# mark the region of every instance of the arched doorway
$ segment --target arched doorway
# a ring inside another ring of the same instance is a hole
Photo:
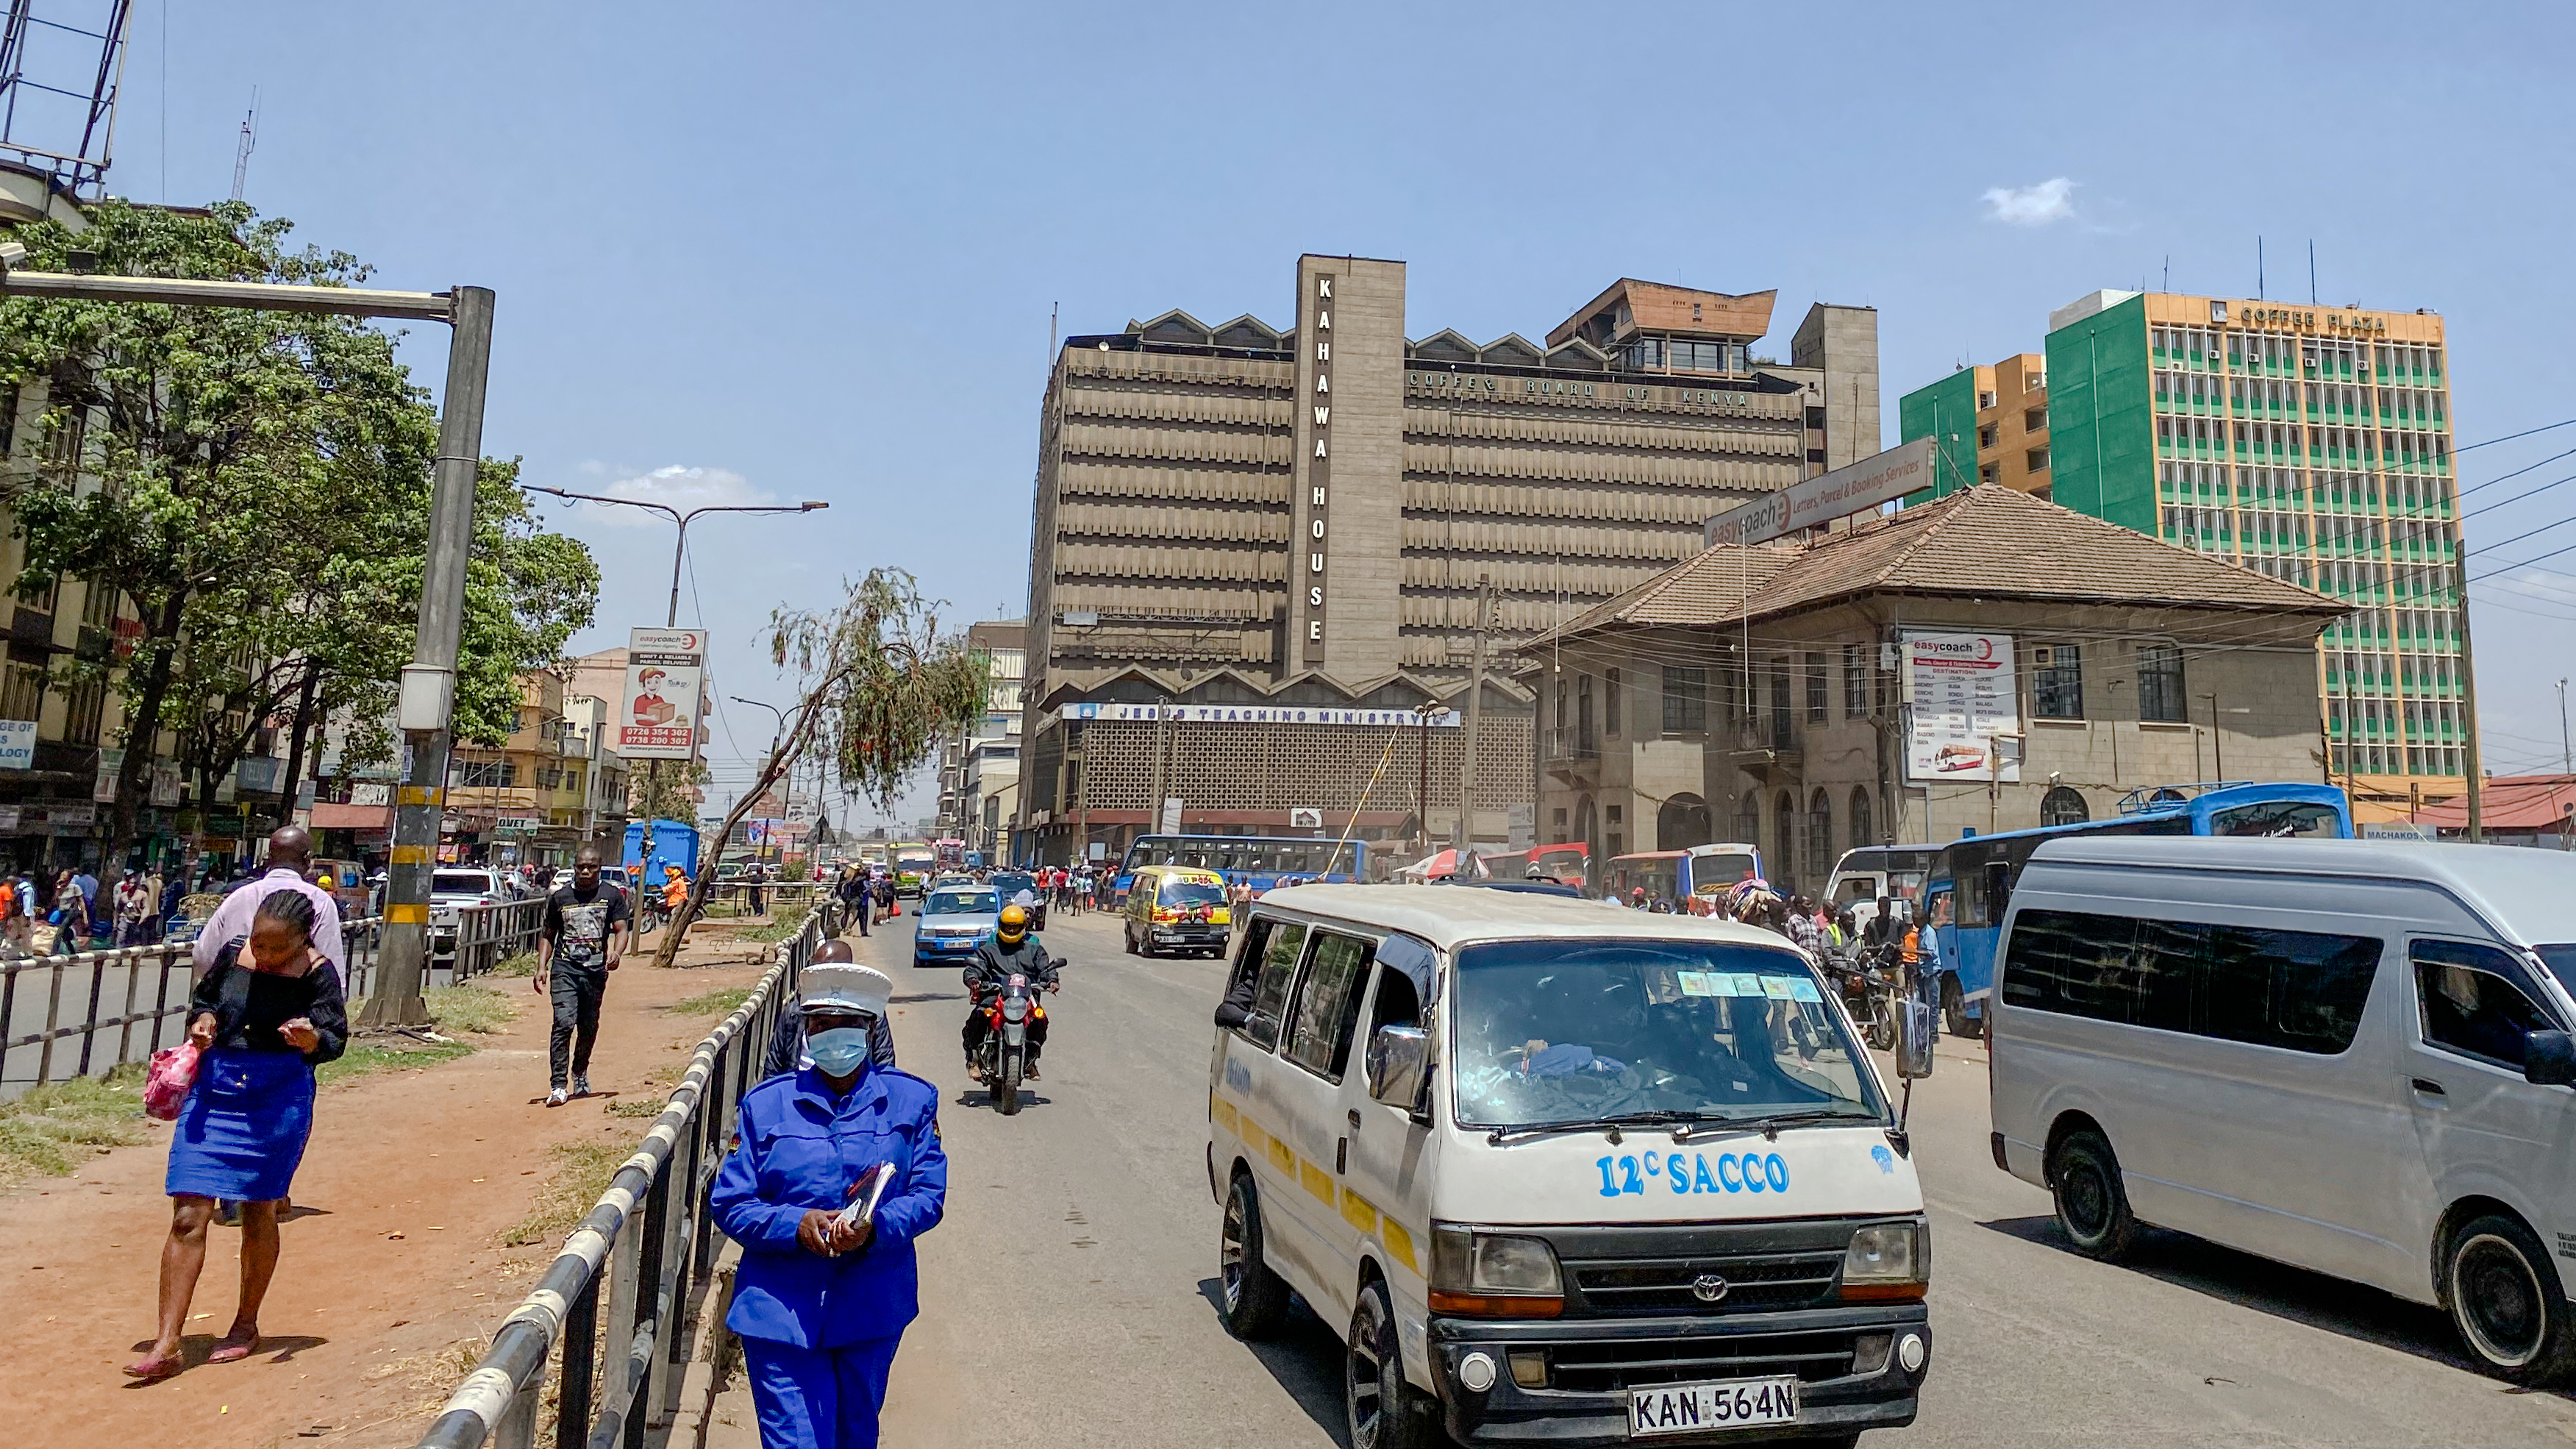
[[[1794,893],[1797,867],[1797,807],[1794,798],[1785,791],[1779,793],[1774,803],[1775,815],[1774,829],[1775,849],[1769,862],[1769,880],[1774,889],[1784,894]]]
[[[1757,794],[1749,790],[1740,797],[1735,830],[1735,842],[1758,846],[1761,836],[1760,806]]]
[[[2040,808],[2040,822],[2043,827],[2054,827],[2083,823],[2089,820],[2089,807],[2080,793],[2063,785],[2050,788],[2043,797]]]
[[[1707,802],[1695,794],[1683,793],[1667,799],[1658,810],[1657,821],[1656,850],[1679,850],[1710,843],[1712,838],[1712,822]]]
[[[1849,817],[1850,841],[1854,849],[1879,843],[1873,825],[1873,815],[1870,794],[1865,787],[1855,787],[1851,793]]]

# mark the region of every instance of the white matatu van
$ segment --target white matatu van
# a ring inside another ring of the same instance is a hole
[[[2008,901],[1990,1040],[1994,1155],[1999,1166],[2054,1191],[2060,1225],[2082,1252],[2116,1259],[2147,1222],[2447,1308],[2469,1350],[2495,1374],[2522,1382],[2562,1381],[2576,1365],[2566,1281],[2554,1260],[2576,1258],[2576,997],[2576,859],[2555,851],[2483,846],[2131,836],[2046,842],[2031,858]]]
[[[1668,1435],[1683,1443],[1781,1438],[1850,1443],[1862,1429],[1911,1423],[1928,1358],[1929,1232],[1906,1136],[1848,1018],[1802,955],[1780,936],[1702,917],[1605,911],[1595,902],[1497,890],[1325,885],[1270,891],[1251,909],[1212,1049],[1208,1174],[1222,1214],[1222,1301],[1230,1330],[1249,1339],[1277,1328],[1293,1287],[1326,1322],[1347,1327],[1346,1405],[1355,1449],[1425,1444],[1438,1425],[1464,1443],[1604,1444]],[[1928,1012],[1908,1031],[1909,1070],[1929,1067]]]

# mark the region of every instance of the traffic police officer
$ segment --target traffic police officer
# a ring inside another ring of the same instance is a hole
[[[710,1199],[715,1223],[744,1248],[727,1325],[742,1339],[764,1449],[872,1449],[878,1442],[878,1419],[901,1332],[918,1313],[915,1238],[941,1221],[948,1172],[936,1125],[937,1091],[926,1080],[869,1062],[869,1023],[885,1016],[893,983],[883,973],[858,965],[816,964],[802,974],[802,1008],[810,1066],[761,1083],[744,1096],[738,1118],[739,1143],[716,1176]],[[864,1174],[881,1162],[895,1170],[871,1219],[840,1227],[837,1214],[856,1195]]]

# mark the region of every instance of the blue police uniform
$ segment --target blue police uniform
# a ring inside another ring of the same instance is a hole
[[[791,1076],[774,1077],[745,1094],[738,1118],[739,1145],[720,1167],[709,1198],[716,1225],[744,1248],[727,1325],[741,1337],[765,1449],[874,1449],[887,1378],[902,1331],[919,1313],[914,1239],[940,1222],[948,1170],[936,1129],[937,1090],[925,1080],[897,1070],[868,1066],[846,1094],[837,1099],[818,1070],[809,1065]],[[897,1174],[874,1215],[874,1239],[864,1248],[837,1258],[816,1257],[797,1244],[797,1230],[806,1210],[843,1208],[859,1175],[880,1162],[893,1162]]]

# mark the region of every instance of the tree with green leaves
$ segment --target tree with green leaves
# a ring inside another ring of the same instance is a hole
[[[24,583],[75,575],[131,601],[142,625],[121,680],[127,747],[115,797],[111,851],[127,849],[161,730],[175,730],[188,763],[208,786],[230,770],[257,733],[291,706],[300,739],[335,708],[372,720],[387,709],[410,643],[426,549],[437,414],[394,355],[394,338],[357,318],[88,299],[0,299],[0,384],[43,393],[41,462],[0,480],[26,542]],[[546,663],[590,617],[598,570],[581,544],[540,531],[514,487],[516,464],[483,463],[457,694],[457,731],[468,741],[499,743],[518,707],[518,671]],[[346,253],[288,248],[289,224],[232,202],[185,213],[109,201],[95,208],[85,232],[41,222],[18,231],[33,267],[65,271],[76,249],[90,268],[107,273],[347,286],[365,282],[370,270]]]
[[[917,770],[934,757],[940,740],[983,715],[989,686],[990,657],[969,647],[963,634],[941,632],[936,604],[921,597],[914,576],[899,568],[877,568],[860,581],[837,607],[825,611],[776,610],[768,636],[773,663],[796,675],[798,700],[754,781],[737,801],[700,861],[687,901],[658,946],[655,965],[670,966],[686,926],[697,917],[729,839],[755,804],[799,761],[818,757],[843,785],[889,808]]]

